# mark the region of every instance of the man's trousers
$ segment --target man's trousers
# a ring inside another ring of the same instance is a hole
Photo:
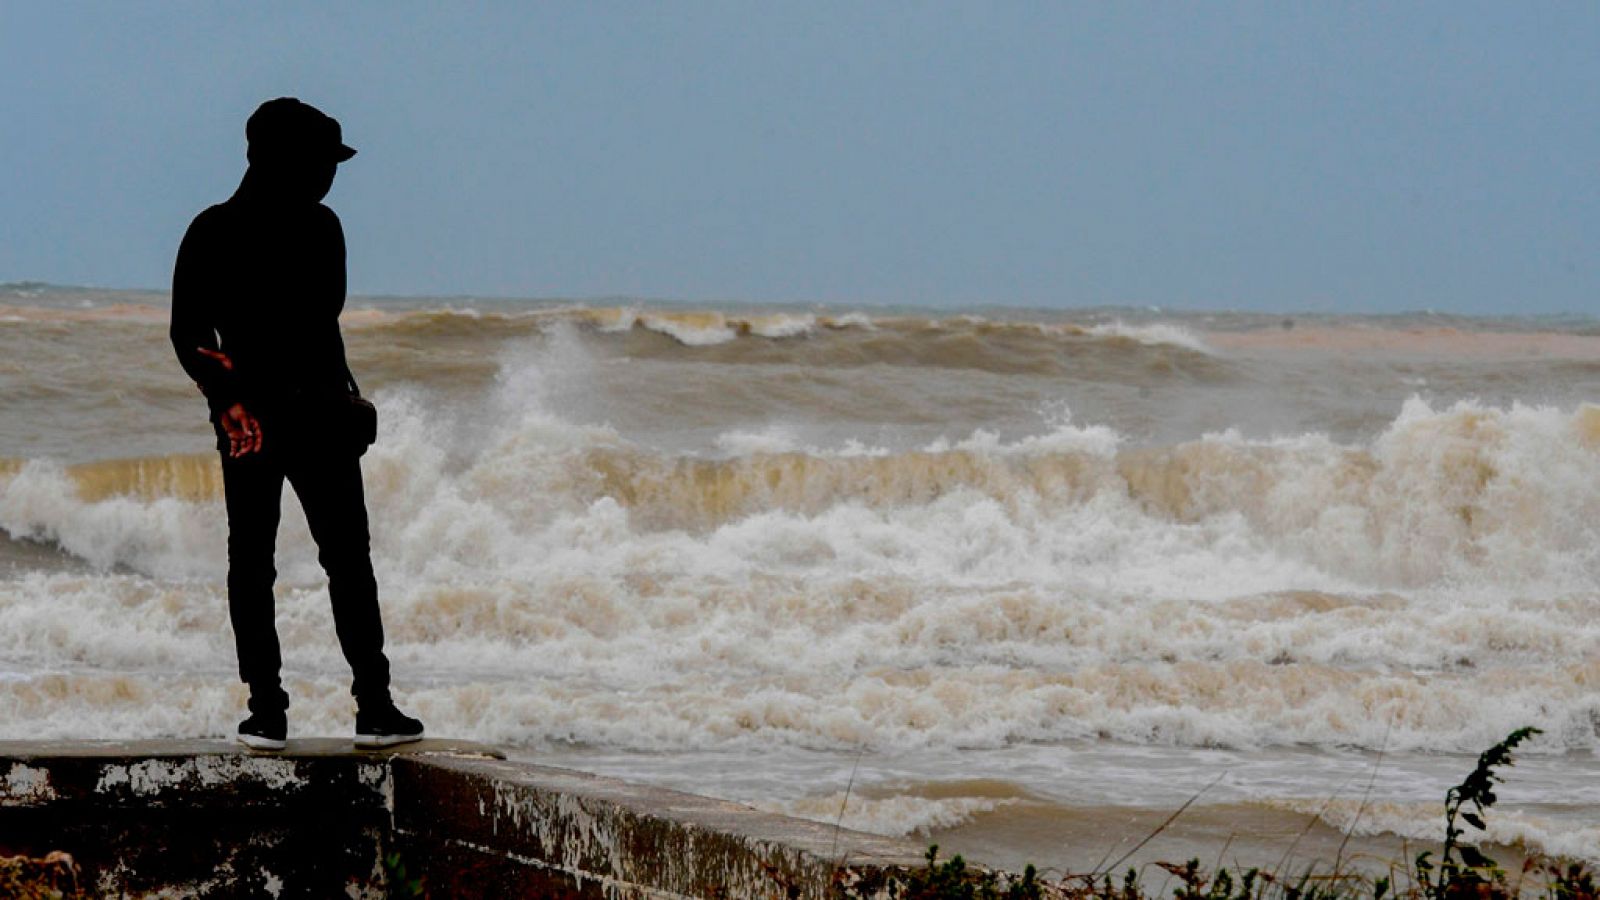
[[[251,687],[251,712],[273,712],[285,710],[289,701],[280,684],[281,653],[274,621],[275,544],[283,484],[286,479],[299,497],[319,553],[318,560],[328,576],[333,615],[342,651],[354,674],[352,692],[361,708],[378,708],[389,704],[389,665],[383,651],[383,632],[369,545],[369,532],[359,460],[354,454],[339,452],[274,453],[268,448],[234,460],[223,453],[222,466],[229,531],[228,599],[242,681]]]

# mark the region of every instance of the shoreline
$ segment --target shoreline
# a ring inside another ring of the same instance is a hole
[[[419,879],[452,897],[501,896],[506,889],[540,897],[861,897],[882,895],[886,882],[929,872],[931,844],[1005,880],[1038,861],[1013,856],[1008,831],[1045,831],[1100,858],[1084,865],[1038,866],[1049,897],[1093,871],[1137,872],[1146,887],[1192,858],[1207,872],[1258,870],[1296,877],[1339,864],[1346,878],[1378,879],[1407,868],[1420,850],[1439,851],[1439,844],[1387,835],[1349,840],[1327,823],[1286,812],[1264,826],[1236,808],[1178,810],[1083,808],[1067,818],[1050,812],[1014,818],[998,831],[977,821],[916,840],[884,837],[689,793],[518,759],[479,743],[435,739],[374,751],[357,750],[343,738],[295,738],[284,752],[259,752],[214,740],[84,741],[0,741],[0,856],[46,862],[55,851],[69,854],[80,885],[106,895],[267,896],[314,894],[381,897]],[[1513,846],[1484,844],[1507,871],[1521,871],[1525,861],[1546,862]]]

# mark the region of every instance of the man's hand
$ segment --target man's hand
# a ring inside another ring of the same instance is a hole
[[[230,441],[229,455],[234,459],[254,452],[259,452],[262,444],[262,431],[258,420],[239,403],[235,403],[222,414],[220,422]],[[234,368],[231,358],[223,352],[203,347],[196,347],[198,352],[219,362],[225,370],[230,371]]]
[[[217,361],[221,364],[224,370],[229,371],[233,370],[233,363],[230,357],[224,352],[203,347],[197,347],[196,350],[201,354]]]
[[[202,355],[215,360],[221,364],[222,368],[226,371],[232,371],[233,365],[231,358],[224,353],[218,350],[214,350],[204,347],[197,347],[196,351]],[[205,394],[205,388],[197,381],[194,386],[203,394]]]
[[[220,415],[220,422],[229,440],[229,454],[231,458],[238,458],[254,452],[259,452],[262,445],[262,431],[258,420],[239,403],[235,403]]]

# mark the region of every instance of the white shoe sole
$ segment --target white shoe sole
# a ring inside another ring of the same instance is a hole
[[[237,733],[235,737],[237,741],[253,749],[262,750],[283,750],[286,746],[286,740],[279,740],[260,736]]]
[[[383,735],[369,734],[356,734],[354,740],[354,746],[361,748],[378,748],[418,741],[424,739],[424,734],[420,732],[414,735],[405,735],[387,734]]]

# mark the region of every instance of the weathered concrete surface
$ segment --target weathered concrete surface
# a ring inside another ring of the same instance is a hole
[[[425,759],[394,760],[395,838],[408,859],[416,858],[429,883],[450,897],[502,896],[507,883],[520,886],[511,896],[807,898],[828,896],[836,877],[848,879],[851,870],[923,865],[923,847],[908,842],[839,829],[824,824],[764,813],[742,805],[568,770],[501,761],[443,758]]]
[[[482,756],[499,755],[488,748],[457,742],[426,741],[377,752],[356,752],[348,740],[293,740],[284,752],[256,753],[233,743],[205,741],[121,742],[0,742],[0,855],[42,856],[57,849],[72,853],[88,886],[96,895],[137,897],[167,891],[176,896],[257,897],[323,896],[382,895],[381,854],[390,824],[389,758],[397,754],[465,753]]]
[[[0,855],[42,856],[55,849],[74,854],[90,890],[107,896],[292,897],[382,897],[388,890],[384,856],[399,851],[409,878],[422,877],[431,897],[648,898],[820,898],[834,895],[834,884],[878,884],[886,870],[923,865],[921,846],[761,812],[740,805],[571,771],[507,761],[492,749],[456,742],[428,741],[378,752],[355,752],[348,741],[301,740],[279,753],[256,753],[222,742],[49,743],[0,742]]]

